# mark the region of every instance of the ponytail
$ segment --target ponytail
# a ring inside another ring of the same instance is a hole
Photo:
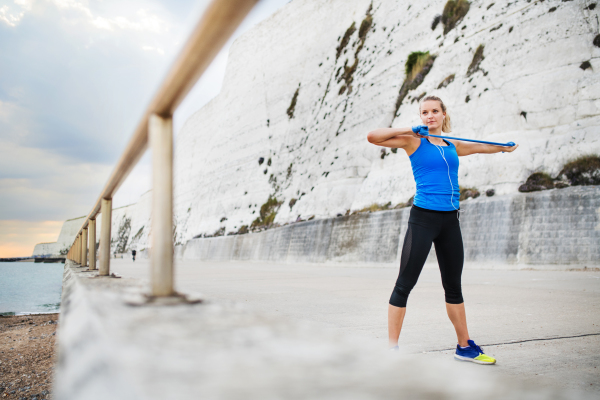
[[[442,132],[447,133],[451,132],[451,119],[449,114],[447,111],[446,107],[443,102],[439,97],[435,96],[427,96],[421,100],[420,105],[423,103],[423,102],[431,100],[439,102],[443,112],[445,113],[445,117],[442,124]]]
[[[442,126],[442,130],[444,133],[448,133],[451,132],[451,120],[450,116],[448,112],[446,112],[445,118],[444,118]]]

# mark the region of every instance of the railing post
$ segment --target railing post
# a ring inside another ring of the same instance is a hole
[[[80,264],[79,251],[80,253],[80,244],[79,240],[80,236],[78,233],[76,240],[75,241],[75,262],[78,264]]]
[[[82,254],[82,266],[87,266],[87,255],[88,235],[88,230],[89,229],[85,228],[82,231],[82,244],[81,248]]]
[[[89,270],[96,270],[96,219],[90,219],[88,227],[89,231],[89,243],[88,247],[89,251]]]
[[[101,206],[101,218],[100,259],[99,276],[106,276],[110,275],[110,260],[111,238],[112,201],[113,199],[102,199]]]
[[[151,264],[152,276],[152,296],[169,296],[174,294],[173,277],[173,150],[172,117],[163,117],[153,114],[149,118],[148,131],[152,155],[153,187],[152,218],[152,225],[151,229],[152,235]]]

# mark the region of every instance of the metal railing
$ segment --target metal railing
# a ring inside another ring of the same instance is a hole
[[[67,258],[83,266],[88,266],[87,254],[89,248],[89,270],[96,270],[96,216],[101,213],[101,227],[99,257],[99,276],[110,276],[110,258],[112,203],[113,196],[146,150],[149,143],[152,153],[152,164],[153,176],[152,180],[151,263],[151,295],[156,296],[174,296],[173,257],[173,143],[172,118],[175,110],[258,0],[214,0],[205,11],[144,114],[128,144],[94,206],[86,218],[67,254]]]

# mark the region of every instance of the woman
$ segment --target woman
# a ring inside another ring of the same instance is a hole
[[[398,340],[406,310],[407,297],[417,281],[433,243],[435,248],[445,293],[447,313],[455,328],[458,340],[455,358],[482,364],[494,364],[497,360],[486,355],[469,337],[464,304],[461,289],[461,278],[464,256],[462,239],[459,222],[459,212],[458,157],[474,154],[489,154],[514,151],[518,146],[508,147],[443,139],[424,136],[420,134],[440,135],[451,130],[450,117],[442,100],[434,96],[426,96],[420,104],[420,115],[423,125],[407,128],[380,128],[368,133],[368,141],[379,146],[404,149],[410,158],[417,189],[411,211],[401,257],[400,272],[389,302],[388,315],[388,327],[390,350],[398,350]]]

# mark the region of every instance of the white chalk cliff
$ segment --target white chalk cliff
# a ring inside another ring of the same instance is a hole
[[[486,190],[493,187],[497,194],[513,194],[532,172],[543,171],[555,176],[565,162],[583,154],[600,154],[600,54],[598,11],[593,1],[572,0],[471,1],[467,15],[444,35],[445,24],[439,23],[432,31],[432,22],[444,9],[446,0],[398,1],[368,0],[294,0],[233,43],[221,93],[188,120],[177,137],[175,149],[175,242],[183,243],[197,235],[234,232],[253,222],[270,197],[282,203],[273,222],[283,225],[301,219],[331,217],[374,204],[405,203],[416,191],[409,160],[402,150],[394,152],[367,143],[366,134],[377,127],[419,125],[417,98],[424,94],[440,96],[445,102],[453,122],[453,136],[520,144],[519,150],[511,154],[475,155],[461,159],[459,178],[461,186]],[[429,52],[434,62],[419,86],[407,93],[398,109],[397,102],[405,77],[405,63],[412,52]],[[138,249],[148,247],[148,198],[113,220],[113,238],[123,219],[131,218],[127,248],[142,226],[147,227],[135,238]],[[474,56],[481,45],[483,57]]]

